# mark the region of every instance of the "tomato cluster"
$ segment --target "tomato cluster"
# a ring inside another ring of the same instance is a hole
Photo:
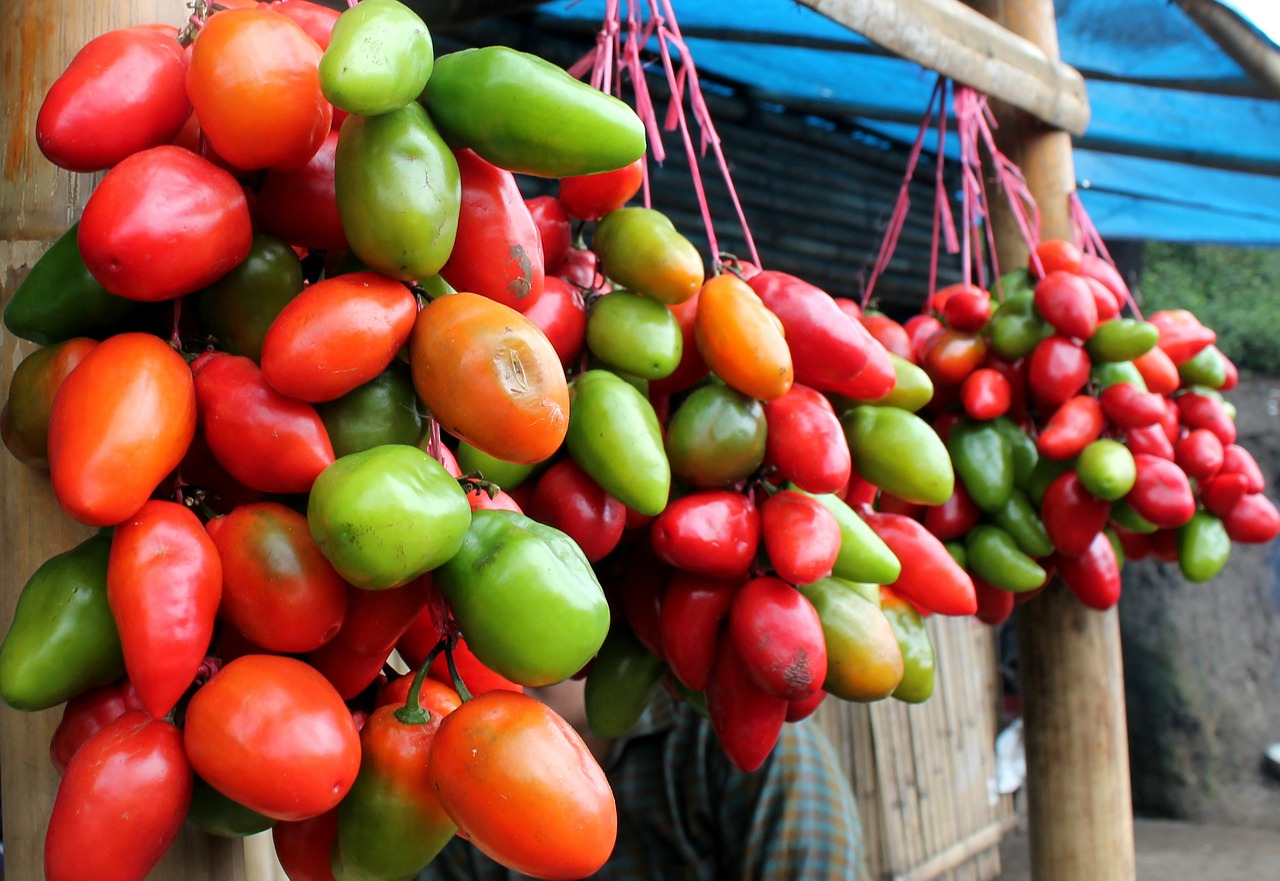
[[[1280,533],[1280,515],[1264,493],[1264,477],[1249,452],[1237,443],[1233,406],[1222,395],[1238,382],[1235,367],[1214,345],[1215,334],[1187,310],[1161,310],[1145,320],[1123,314],[1132,298],[1115,267],[1061,239],[1040,242],[1032,268],[1002,278],[1003,301],[993,305],[989,292],[969,284],[940,289],[922,314],[901,325],[878,317],[873,332],[897,348],[900,387],[905,377],[925,388],[913,401],[947,443],[957,478],[954,493],[940,505],[923,509],[908,499],[879,497],[874,504],[892,517],[919,521],[967,571],[977,591],[980,619],[997,624],[1057,575],[1084,605],[1105,611],[1119,600],[1123,561],[1151,556],[1178,565],[1183,576],[1194,583],[1211,579],[1226,565],[1232,542],[1265,543]]]

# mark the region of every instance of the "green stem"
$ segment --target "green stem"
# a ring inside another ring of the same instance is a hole
[[[453,646],[451,643],[445,647],[446,661],[452,681],[457,692],[463,702],[471,700],[473,696],[464,684],[458,671],[455,663],[452,650]]]
[[[406,698],[406,703],[395,711],[396,718],[401,722],[407,725],[418,725],[425,724],[430,721],[430,713],[423,708],[420,703],[420,695],[422,686],[432,664],[441,651],[446,649],[448,645],[448,639],[442,637],[428,655],[417,671]]]

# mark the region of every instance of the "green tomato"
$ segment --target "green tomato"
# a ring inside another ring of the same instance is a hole
[[[1132,488],[1136,480],[1136,467],[1133,455],[1125,445],[1115,440],[1103,438],[1089,443],[1078,455],[1076,462],[1076,470],[1082,485],[1090,494],[1099,499],[1115,501],[1125,496]]]
[[[102,531],[73,548],[49,559],[31,575],[19,595],[12,622],[0,648],[0,696],[9,706],[26,711],[49,709],[91,688],[123,677],[125,669],[119,635],[107,599],[107,568],[111,542],[110,534]]]
[[[624,290],[616,290],[593,301],[587,322],[586,343],[591,353],[608,366],[647,379],[659,379],[670,375],[680,363],[683,350],[682,331],[674,313],[662,303]]]
[[[416,446],[388,444],[340,457],[317,477],[308,500],[307,517],[312,537],[339,574],[356,587],[375,590],[400,586],[441,565],[456,553],[470,524],[470,507],[463,489],[441,464]]]
[[[476,510],[458,552],[434,572],[434,585],[447,600],[470,649],[482,663],[511,680],[528,687],[556,684],[580,670],[601,648],[610,627],[609,605],[589,562],[577,544],[564,533],[510,510]]]
[[[447,260],[455,244],[461,200],[461,182],[457,162],[423,108],[415,102],[377,117],[349,116],[340,131],[335,161],[335,187],[340,219],[354,254],[371,268],[397,279],[424,279],[437,274]]]
[[[895,699],[909,703],[921,703],[932,695],[935,683],[936,665],[934,650],[922,617],[917,609],[901,597],[882,598],[880,605],[895,634],[904,662],[904,676],[892,695]]]
[[[251,809],[223,794],[197,775],[193,780],[192,797],[185,820],[196,828],[208,834],[226,838],[241,838],[262,832],[274,826],[275,820]]]
[[[856,470],[871,483],[891,494],[909,502],[931,505],[942,505],[953,494],[955,477],[947,448],[929,424],[915,414],[895,407],[864,405],[846,410],[841,420]]]
[[[672,416],[667,426],[666,451],[673,475],[693,486],[705,488],[726,487],[752,474],[763,463],[767,430],[763,404],[725,385],[709,384],[696,389],[684,400]]]
[[[409,367],[402,362],[394,360],[383,373],[337,399],[317,404],[316,409],[325,425],[337,458],[384,444],[417,445],[423,435],[424,425]]]
[[[397,0],[364,0],[342,12],[333,27],[328,47],[321,59],[318,70],[320,86],[325,98],[338,108],[352,114],[375,116],[395,110],[415,100],[426,86],[434,64],[433,43],[427,27],[417,13]]]
[[[1116,318],[1099,324],[1093,337],[1086,341],[1085,348],[1093,363],[1123,362],[1130,361],[1144,354],[1157,344],[1160,332],[1155,325],[1134,318]]]
[[[651,404],[638,390],[623,379],[606,370],[587,370],[570,384],[570,419],[566,439],[567,450],[576,463],[609,494],[642,515],[655,516],[665,508],[670,494],[671,470],[664,448],[661,427]]]
[[[304,283],[302,265],[295,251],[285,242],[271,235],[259,233],[254,235],[251,249],[247,257],[226,275],[193,295],[196,316],[202,331],[215,339],[219,349],[260,362],[262,343],[269,326],[283,308],[303,290]]]
[[[1193,582],[1200,583],[1210,580],[1218,574],[1228,561],[1231,548],[1231,541],[1222,520],[1206,511],[1197,511],[1189,522],[1177,528],[1176,541],[1179,568],[1186,579]]]

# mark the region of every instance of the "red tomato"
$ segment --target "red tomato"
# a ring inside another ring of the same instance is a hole
[[[650,528],[651,545],[658,557],[667,563],[688,572],[715,578],[733,578],[745,574],[755,558],[760,536],[760,512],[746,495],[728,490],[707,490],[693,493],[671,502],[654,520]]]
[[[272,4],[271,9],[292,19],[324,50],[328,48],[332,29],[340,15],[339,10],[306,0],[281,0]]]
[[[250,640],[270,651],[289,654],[312,651],[335,636],[341,625],[347,609],[347,586],[314,542],[304,515],[273,501],[239,505],[228,514],[210,520],[205,527],[218,550],[223,566],[221,615]]]
[[[74,172],[92,172],[109,168],[134,153],[172,142],[192,113],[184,85],[188,59],[174,35],[148,26],[109,31],[88,41],[46,93],[36,120],[36,142],[43,154],[55,165]]]
[[[1196,501],[1185,472],[1171,460],[1143,453],[1135,453],[1136,481],[1124,500],[1138,514],[1161,529],[1174,529],[1188,522],[1196,511]]]
[[[577,879],[599,870],[612,852],[618,830],[616,805],[605,774],[580,737],[566,721],[536,699],[509,691],[492,691],[468,701],[444,718],[437,732],[428,762],[429,776],[447,813],[473,845],[497,862],[520,873],[548,879]]]
[[[1028,369],[1028,385],[1033,401],[1044,410],[1051,411],[1082,390],[1088,380],[1092,365],[1088,354],[1083,347],[1067,337],[1053,335],[1039,342],[1030,357]]]
[[[923,363],[923,356],[927,343],[938,333],[944,330],[944,326],[938,318],[927,314],[919,314],[908,319],[903,326],[911,342],[913,355],[908,360],[918,364]]]
[[[733,598],[742,582],[737,580],[718,580],[677,571],[672,577],[662,597],[659,620],[663,653],[671,671],[682,684],[696,692],[707,688],[715,658],[717,641],[722,623],[727,616]]]
[[[1099,323],[1111,320],[1119,316],[1124,303],[1118,301],[1112,291],[1101,282],[1088,276],[1080,276],[1089,289],[1094,301],[1095,309]]]
[[[295,20],[264,7],[256,9],[232,9],[210,16],[194,42],[187,77],[187,89],[204,134],[217,154],[238,169],[299,168],[312,158],[330,131],[333,109],[320,90],[317,66],[324,51]]]
[[[1098,322],[1098,314],[1094,297],[1088,285],[1077,275],[1061,271],[1048,272],[1035,286],[1034,300],[1036,311],[1061,335],[1086,340],[1094,335]]]
[[[1234,444],[1237,438],[1237,429],[1234,421],[1228,413],[1221,399],[1212,395],[1198,392],[1190,392],[1179,395],[1175,400],[1177,415],[1186,426],[1193,429],[1205,429],[1215,434],[1224,446]]]
[[[1224,519],[1224,526],[1231,541],[1242,543],[1266,543],[1280,535],[1280,513],[1273,502],[1264,495],[1258,493],[1244,496],[1231,510]]]
[[[527,311],[541,296],[544,284],[544,264],[539,232],[512,174],[487,162],[468,149],[454,151],[461,179],[462,199],[459,213],[456,244],[439,274],[457,290],[479,294],[522,312]]]
[[[1057,573],[1081,603],[1087,607],[1101,611],[1109,609],[1119,601],[1121,590],[1120,567],[1112,544],[1105,532],[1098,532],[1083,553],[1077,556],[1058,554],[1054,557]]]
[[[571,217],[591,221],[598,220],[608,213],[622,207],[640,191],[645,172],[644,157],[640,157],[630,164],[615,170],[596,174],[563,178],[560,182],[558,197],[565,210]]]
[[[585,248],[571,247],[568,253],[554,269],[554,274],[569,283],[577,285],[585,290],[600,290],[604,284],[603,279],[599,272],[599,261],[594,252]]]
[[[149,302],[176,298],[207,286],[231,270],[249,254],[253,236],[247,201],[237,180],[208,161],[180,147],[165,145],[134,153],[110,170],[86,202],[77,234],[78,249],[91,275],[110,292],[126,298]]]
[[[1110,515],[1111,503],[1094,497],[1085,488],[1073,468],[1062,474],[1049,485],[1041,501],[1041,518],[1050,541],[1059,552],[1068,555],[1079,555],[1085,553],[1096,535],[1102,531]]]
[[[1159,395],[1170,395],[1179,388],[1181,382],[1176,366],[1162,348],[1155,346],[1142,355],[1132,360],[1138,369],[1149,391]]]
[[[842,535],[839,524],[832,513],[812,496],[791,490],[783,490],[768,497],[760,506],[762,533],[766,554],[777,576],[788,584],[807,584],[829,574],[840,552]]]
[[[978,332],[984,327],[992,314],[990,293],[984,289],[970,285],[947,296],[942,308],[943,318],[949,327],[964,332]]]
[[[182,504],[151,499],[128,521],[119,525],[114,532],[107,570],[107,597],[119,632],[127,672],[146,710],[157,719],[170,711],[194,680],[211,642],[222,589],[222,568],[217,548],[194,513]]]
[[[288,302],[272,322],[263,339],[261,361],[263,379],[283,395],[312,403],[334,400],[384,372],[408,340],[417,316],[417,301],[406,285],[375,272],[359,272],[336,276],[312,284]]]
[[[852,469],[851,455],[839,421],[829,400],[813,389],[796,384],[784,395],[764,405],[767,430],[764,464],[775,468],[779,479],[792,482],[807,492],[819,494],[840,492],[848,483]]]
[[[297,247],[324,250],[350,250],[350,245],[341,224],[337,204],[335,184],[335,162],[338,134],[335,130],[328,135],[314,155],[300,168],[288,170],[271,170],[266,173],[252,203],[251,210],[256,230],[272,234]],[[286,0],[286,2],[306,2],[306,0]]]
[[[557,352],[562,365],[568,368],[574,365],[581,356],[585,345],[587,311],[584,299],[579,289],[554,276],[544,278],[543,292],[537,301],[525,311],[524,315],[541,329]]]
[[[1076,456],[1089,444],[1100,437],[1104,426],[1103,412],[1098,400],[1089,395],[1076,395],[1061,405],[1051,416],[1037,438],[1037,444],[1041,453],[1051,459],[1064,460]]]
[[[91,877],[103,881],[137,881],[148,874],[178,836],[191,801],[193,785],[192,769],[183,753],[182,733],[168,721],[150,718],[144,711],[133,711],[123,715],[89,738],[68,764],[50,815],[44,843],[44,877],[50,881],[75,881]]]
[[[52,765],[58,774],[63,774],[73,755],[90,737],[126,713],[144,709],[136,690],[127,679],[116,683],[97,687],[73,697],[66,704],[59,722],[50,740],[50,754]]]
[[[251,809],[280,820],[301,820],[320,815],[336,806],[354,782],[360,763],[359,735],[348,708],[323,676],[305,663],[285,656],[247,655],[228,663],[195,693],[187,708],[183,741],[194,771],[222,793]]]
[[[863,516],[867,523],[902,563],[901,575],[890,587],[917,606],[939,614],[954,615],[971,615],[977,611],[977,603],[972,580],[966,571],[957,564],[941,541],[920,523],[909,517],[885,512],[868,512]]]
[[[314,817],[298,821],[279,821],[272,827],[271,834],[277,858],[290,881],[334,881],[330,859],[332,847],[338,832],[337,812],[336,808]]]
[[[1035,252],[1045,274],[1057,271],[1080,274],[1084,257],[1080,248],[1071,242],[1060,239],[1044,239],[1036,245]],[[1035,261],[1029,261],[1029,267],[1033,273],[1035,269]]]
[[[1196,355],[1205,347],[1214,343],[1217,335],[1212,329],[1205,327],[1193,313],[1185,309],[1159,310],[1149,317],[1148,321],[1159,329],[1159,338],[1158,347],[1166,353],[1174,365],[1181,365]]]
[[[419,695],[419,706],[441,716],[447,715],[463,703],[457,692],[447,684],[427,676],[422,683]],[[379,691],[375,701],[375,707],[388,706],[405,706],[416,674],[412,673],[398,677],[390,682]]]
[[[750,675],[737,649],[735,640],[722,636],[716,643],[717,651],[711,677],[706,690],[708,714],[721,746],[731,763],[744,773],[758,769],[772,750],[781,732],[789,705],[787,700],[770,694],[758,686]]]
[[[538,230],[542,248],[544,268],[548,271],[556,270],[569,254],[573,243],[572,221],[561,203],[554,196],[539,196],[525,201],[530,214]]]
[[[1101,283],[1111,294],[1118,310],[1131,301],[1132,297],[1127,284],[1122,276],[1115,266],[1099,256],[1085,253],[1081,257],[1079,273],[1083,276]]]
[[[539,477],[527,512],[530,517],[559,529],[577,542],[590,562],[596,562],[610,553],[621,539],[625,523],[625,506],[608,494],[570,458],[564,458],[553,465]]]
[[[955,481],[953,495],[941,505],[926,507],[923,522],[928,531],[943,541],[947,541],[963,537],[981,519],[982,511],[972,501],[965,490],[961,481]]]
[[[258,366],[247,357],[215,352],[200,356],[192,363],[202,431],[217,461],[237,480],[250,488],[272,493],[307,493],[318,474],[334,461],[334,451],[323,423],[312,405],[283,396],[266,383]]]
[[[558,354],[536,324],[511,308],[478,294],[463,292],[438,298],[419,312],[410,340],[411,363],[415,387],[421,399],[446,430],[492,456],[519,464],[532,464],[549,458],[560,446],[567,434],[569,405],[568,386]]]
[[[929,338],[925,344],[919,363],[937,385],[958,385],[971,373],[982,365],[987,355],[987,344],[984,338],[976,334],[946,328]]]
[[[1243,475],[1245,479],[1245,491],[1250,494],[1262,493],[1265,488],[1265,478],[1256,460],[1248,450],[1237,444],[1232,443],[1224,446],[1224,458],[1222,473],[1234,473]]]
[[[1215,434],[1206,429],[1194,429],[1175,444],[1174,462],[1191,478],[1199,482],[1207,481],[1212,478],[1221,470],[1224,459],[1223,444]]]
[[[1108,421],[1126,430],[1159,424],[1165,411],[1164,398],[1160,395],[1140,389],[1130,383],[1122,382],[1106,387],[1099,396],[1099,402]]]
[[[134,514],[183,457],[195,432],[196,401],[190,373],[183,358],[158,337],[143,333],[127,333],[110,337],[92,350],[62,384],[54,398],[50,417],[48,447],[53,490],[64,510],[77,521],[96,526],[116,525]]]
[[[874,338],[888,351],[914,363],[915,359],[915,353],[909,336],[901,324],[885,315],[878,313],[868,312],[863,314],[861,321]]]
[[[728,634],[747,673],[755,684],[770,694],[790,701],[803,699],[820,689],[827,675],[827,651],[821,621],[812,603],[796,589],[777,578],[766,576],[750,580],[735,593],[728,617]]]
[[[1225,473],[1220,470],[1218,474],[1197,484],[1198,496],[1205,509],[1219,518],[1225,518],[1236,503],[1247,494],[1247,478],[1241,473]]]
[[[960,393],[962,404],[967,414],[975,420],[989,420],[1005,414],[1011,406],[1013,393],[1011,384],[1004,374],[993,368],[979,368],[969,375],[962,384]]]

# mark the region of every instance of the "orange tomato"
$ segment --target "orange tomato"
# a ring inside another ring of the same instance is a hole
[[[926,344],[923,352],[922,366],[936,385],[955,385],[960,383],[985,362],[987,347],[986,339],[976,334],[948,328],[936,334]]]
[[[196,399],[192,374],[183,358],[163,340],[151,334],[137,332],[113,335],[96,346],[65,379],[53,399],[49,425],[48,450],[51,478],[56,499],[73,519],[92,526],[116,525],[135,514],[165,477],[180,463],[194,436],[196,424]]]
[[[544,879],[578,879],[592,874],[608,860],[617,836],[617,808],[606,776],[576,731],[550,708],[530,696],[498,689],[475,697],[444,717],[435,737],[428,762],[428,773],[446,812],[472,844],[499,863],[518,872]]]
[[[238,169],[249,170],[264,168],[289,169],[302,167],[318,150],[330,129],[333,109],[320,90],[317,69],[324,50],[296,22],[286,16],[265,8],[221,10],[209,18],[193,44],[187,75],[187,90],[204,134],[217,155]]]
[[[496,458],[519,464],[533,464],[552,456],[567,435],[569,408],[568,386],[557,352],[536,324],[512,308],[477,294],[465,292],[441,296],[419,312],[410,339],[410,361],[417,394],[445,430]]]
[[[695,322],[695,337],[697,349],[711,370],[727,384],[743,394],[766,401],[780,397],[791,388],[794,378],[792,359],[780,320],[768,309],[748,284],[733,274],[725,273],[708,280],[701,289]]]

